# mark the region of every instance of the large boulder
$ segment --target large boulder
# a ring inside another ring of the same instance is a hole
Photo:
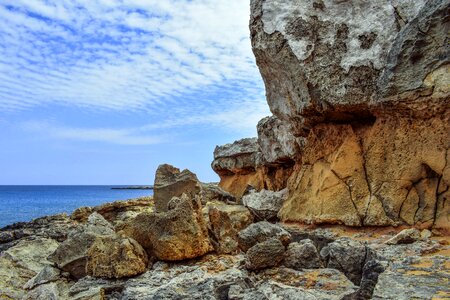
[[[272,220],[277,218],[277,215],[283,204],[288,194],[288,190],[286,189],[276,192],[263,189],[259,192],[255,191],[251,191],[247,194],[242,197],[242,204],[249,208],[258,220]]]
[[[59,246],[48,258],[51,262],[55,263],[57,267],[64,271],[69,272],[76,279],[86,276],[86,267],[88,256],[88,251],[89,249],[95,241],[97,237],[114,236],[115,232],[111,224],[105,220],[102,216],[97,213],[93,213],[89,217],[86,225],[81,225],[70,232],[67,239],[62,243]]]
[[[276,238],[280,240],[285,247],[291,242],[291,234],[279,225],[273,224],[266,221],[262,221],[260,222],[254,223],[239,232],[238,236],[239,246],[245,253],[248,249],[254,246],[255,244],[260,243],[272,238]]]
[[[187,169],[180,171],[179,169],[167,164],[162,164],[157,168],[154,185],[154,196],[155,209],[158,211],[163,212],[168,210],[168,202],[174,197],[179,197],[184,193],[192,197],[199,193],[200,193],[201,187],[196,175]]]
[[[216,252],[220,254],[233,254],[239,251],[238,238],[238,233],[253,222],[253,216],[247,208],[241,205],[212,204],[208,208],[208,215],[211,241]]]
[[[202,213],[202,206],[198,196],[193,197],[183,194],[180,198],[176,197],[172,198],[167,205],[168,210],[164,212],[148,213],[143,213],[126,223],[122,228],[121,233],[134,239],[145,248],[148,254],[154,255],[157,259],[169,261],[176,261],[198,257],[203,255],[211,250],[207,229]]]
[[[432,100],[432,109],[441,110],[446,98],[445,92],[433,91],[432,85],[437,84],[444,88],[439,82],[428,83],[428,76],[434,72],[449,72],[442,69],[450,60],[446,34],[448,30],[448,0],[379,2],[355,1],[300,1],[252,0],[250,26],[253,50],[266,87],[267,100],[272,112],[278,117],[296,128],[296,134],[320,121],[340,121],[367,117],[369,113],[366,108],[386,102],[400,103],[411,109],[421,109],[416,103]]]
[[[131,238],[122,238],[118,236],[103,236],[96,239],[87,252],[87,259],[86,270],[87,274],[94,277],[109,278],[121,278],[133,276],[143,273],[147,269],[148,261],[148,257],[141,245]]]

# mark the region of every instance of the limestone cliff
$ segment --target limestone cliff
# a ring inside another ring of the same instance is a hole
[[[220,147],[216,148],[213,166],[221,177],[221,186],[238,195],[242,193],[244,184],[251,184],[257,189],[289,189],[289,195],[278,215],[282,220],[309,223],[335,223],[356,226],[412,225],[422,227],[450,230],[450,153],[450,52],[448,31],[450,33],[450,0],[394,1],[320,1],[252,0],[250,27],[253,50],[266,88],[267,101],[274,116],[262,120],[258,126],[258,139],[254,139],[256,157],[251,168],[243,167],[237,163],[230,168],[217,168],[221,160]],[[236,151],[233,156],[235,163],[243,157]],[[278,182],[267,174],[280,174]]]

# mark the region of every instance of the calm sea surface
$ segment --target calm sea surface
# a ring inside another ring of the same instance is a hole
[[[152,196],[153,190],[113,190],[110,188],[119,186],[0,186],[0,228],[11,223],[22,221],[29,221],[35,218],[48,215],[65,212],[70,213],[75,209],[81,206],[93,206],[117,200],[123,200],[145,196]]]

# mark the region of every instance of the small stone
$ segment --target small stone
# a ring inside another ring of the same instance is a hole
[[[285,254],[284,263],[285,266],[296,270],[320,268],[323,267],[318,251],[313,242],[308,239],[306,239],[299,242],[290,243]]]
[[[277,238],[272,238],[257,244],[252,247],[247,251],[245,264],[247,269],[252,270],[265,269],[263,268],[273,267],[279,264],[283,259],[285,248],[281,241]]]
[[[272,224],[266,221],[262,221],[257,223],[252,224],[243,230],[239,232],[238,237],[239,247],[245,252],[250,248],[256,244],[267,240],[274,237],[280,240],[285,247],[290,243],[291,239],[291,235],[285,229],[278,225]]]
[[[386,240],[386,244],[390,245],[403,244],[408,244],[413,243],[421,238],[421,234],[419,230],[414,228],[409,228],[411,229],[405,229],[401,231],[396,235],[387,241]]]

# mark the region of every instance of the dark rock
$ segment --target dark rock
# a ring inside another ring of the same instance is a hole
[[[342,300],[368,300],[372,299],[373,293],[376,285],[378,281],[379,274],[385,271],[385,269],[381,263],[375,260],[370,260],[365,263],[363,270],[361,282],[360,284],[360,288],[355,292],[342,298]]]
[[[307,269],[321,268],[323,265],[318,251],[313,242],[308,239],[306,239],[299,242],[294,242],[288,245],[283,263],[285,266],[296,270]]]
[[[283,259],[285,248],[282,242],[277,238],[272,238],[265,241],[259,243],[253,246],[247,251],[246,256],[246,268],[250,270],[257,270],[275,266],[279,264]]]
[[[272,238],[276,238],[280,240],[282,244],[286,246],[290,243],[291,239],[291,235],[284,229],[280,226],[270,223],[266,221],[262,221],[257,223],[252,224],[243,230],[239,232],[238,237],[239,247],[245,252],[256,244],[267,240]]]

